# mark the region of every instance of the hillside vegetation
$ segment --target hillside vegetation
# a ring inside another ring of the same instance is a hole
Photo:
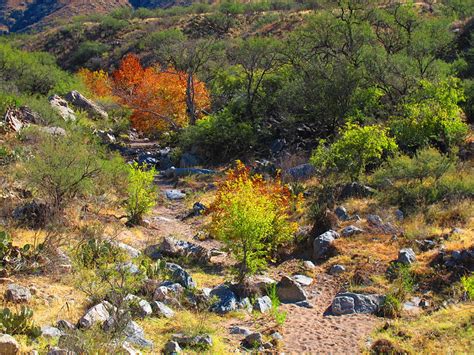
[[[0,313],[0,354],[37,351],[44,354],[77,353],[202,353],[225,354],[237,351],[265,353],[470,353],[474,345],[474,145],[472,126],[474,115],[474,5],[471,1],[413,2],[354,0],[328,2],[223,2],[154,9],[123,7],[106,14],[95,14],[47,24],[40,31],[0,37],[0,292],[3,309]],[[138,5],[154,7],[155,2],[142,2]]]

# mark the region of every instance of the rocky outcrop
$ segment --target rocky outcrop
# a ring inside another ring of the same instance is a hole
[[[20,346],[16,339],[11,336],[12,335],[4,334],[0,334],[0,354],[5,355],[16,355],[20,353]]]
[[[170,271],[171,275],[171,279],[175,282],[180,284],[181,285],[185,288],[193,288],[197,287],[195,282],[192,278],[187,271],[186,271],[180,266],[176,264],[172,263],[166,263],[165,268]]]
[[[28,288],[15,284],[9,284],[6,291],[5,292],[5,300],[9,302],[18,303],[28,303],[30,300],[32,296],[30,291]]]
[[[79,327],[87,329],[98,323],[104,323],[110,316],[110,312],[113,306],[107,301],[104,301],[90,308],[78,322]]]
[[[54,111],[61,117],[66,121],[74,121],[77,119],[75,114],[74,112],[69,106],[66,100],[57,95],[52,95],[54,96],[49,97],[49,102]]]
[[[413,264],[416,260],[416,256],[414,252],[411,248],[404,248],[399,251],[397,262],[401,263],[405,265],[409,265]]]
[[[315,260],[327,258],[331,252],[333,247],[333,243],[335,239],[339,237],[339,233],[331,230],[322,234],[316,238],[313,242],[313,257]]]
[[[74,90],[66,94],[65,98],[67,102],[79,109],[83,110],[87,112],[91,118],[95,118],[108,119],[108,114],[101,107],[91,100],[87,99],[87,98],[77,91]]]
[[[288,276],[284,276],[277,285],[277,294],[280,301],[284,303],[293,303],[307,300],[307,296],[306,293],[298,283],[294,280]]]
[[[347,292],[348,293],[343,293],[337,294],[331,306],[331,310],[334,315],[341,315],[359,313],[373,314],[377,313],[380,309],[385,299],[385,296],[375,294],[371,295],[359,294]]]
[[[223,284],[218,286],[211,290],[210,295],[211,297],[215,297],[219,300],[211,306],[211,311],[220,314],[224,314],[237,309],[237,304],[238,302],[236,294],[234,293],[228,285]]]

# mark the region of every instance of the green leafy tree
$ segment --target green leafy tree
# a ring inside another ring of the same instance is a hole
[[[143,216],[155,206],[157,190],[154,181],[156,173],[154,168],[147,170],[146,166],[139,166],[136,162],[129,166],[129,172],[128,198],[126,208],[129,219],[129,224],[134,225],[139,224],[142,220]]]
[[[325,145],[326,141],[321,139],[319,146],[312,154],[311,162],[322,175],[328,175],[332,173],[337,173],[347,177],[352,181],[358,180],[369,164],[376,164],[381,162],[382,158],[394,152],[398,148],[393,138],[389,137],[387,129],[377,125],[365,126],[360,126],[348,123],[345,128],[341,130],[340,135],[333,143],[328,146]]]

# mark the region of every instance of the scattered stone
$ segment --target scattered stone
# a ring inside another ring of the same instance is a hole
[[[293,179],[298,180],[306,180],[310,178],[314,175],[315,171],[315,167],[311,164],[305,163],[307,164],[302,164],[291,168],[287,170],[286,169],[286,174],[292,177]]]
[[[189,273],[185,271],[182,267],[176,264],[172,263],[166,263],[165,267],[170,271],[171,271],[171,279],[175,282],[180,284],[185,288],[193,288],[197,287],[195,282],[189,274]]]
[[[330,267],[329,274],[333,275],[337,275],[342,273],[345,272],[346,269],[345,268],[343,265],[339,265],[337,264]]]
[[[6,334],[0,334],[0,354],[5,355],[16,355],[20,353],[20,346],[16,339],[10,335]]]
[[[153,294],[153,300],[173,305],[179,305],[179,299],[184,291],[184,289],[182,285],[178,283],[173,283],[169,284],[165,283],[157,287]]]
[[[9,302],[18,303],[28,303],[30,300],[32,296],[30,290],[26,287],[21,286],[16,284],[9,284],[6,291],[5,292],[5,300]]]
[[[404,218],[404,213],[399,209],[397,209],[394,213],[395,216],[398,221],[402,221]]]
[[[437,244],[435,241],[427,239],[423,240],[415,240],[415,241],[418,245],[419,249],[422,251],[427,251],[436,248]]]
[[[141,254],[141,252],[135,248],[127,244],[120,242],[116,242],[115,245],[126,253],[127,253],[129,257],[134,258],[136,258],[140,256]]]
[[[240,335],[247,336],[251,334],[251,332],[248,328],[244,327],[236,326],[232,326],[231,328],[230,326],[229,333],[232,334],[236,335],[234,334]]]
[[[362,233],[365,231],[355,226],[351,225],[346,227],[342,230],[341,235],[344,237],[349,237],[358,234]]]
[[[303,275],[293,275],[292,278],[298,283],[303,286],[310,286],[313,282],[313,278]]]
[[[43,337],[50,338],[59,338],[63,333],[61,330],[55,327],[49,326],[45,326],[41,327],[41,334]]]
[[[248,348],[255,348],[261,346],[263,343],[263,338],[262,334],[258,332],[254,332],[245,337],[244,341],[243,342],[244,346]]]
[[[167,355],[172,355],[176,354],[181,353],[182,350],[179,345],[176,341],[170,341],[168,342],[167,342],[164,348],[164,354]]]
[[[179,190],[172,189],[174,190],[167,190],[165,191],[166,197],[170,200],[180,200],[185,198],[186,196],[186,194]]]
[[[414,252],[411,248],[404,248],[399,251],[397,262],[401,263],[405,265],[409,265],[413,264],[416,260],[416,256]]]
[[[85,111],[93,118],[108,119],[108,114],[101,107],[91,100],[88,99],[81,94],[77,91],[74,90],[66,94],[65,99],[74,106]]]
[[[313,262],[308,260],[305,260],[303,263],[304,268],[307,270],[314,270],[316,266],[315,266]]]
[[[144,330],[134,321],[129,321],[127,325],[124,330],[125,340],[130,343],[135,345],[141,348],[152,348],[154,343],[145,338]]]
[[[189,258],[200,261],[205,262],[209,261],[210,257],[210,252],[205,248],[199,245],[189,242],[181,240],[176,239],[170,236],[165,237],[159,248],[160,253],[165,256],[172,257],[182,257]]]
[[[310,308],[308,309],[314,308],[313,305],[312,305],[306,300],[302,301],[296,302],[294,304],[297,306],[305,308]]]
[[[177,342],[180,346],[185,347],[191,347],[198,346],[202,347],[206,349],[212,347],[213,342],[211,336],[207,334],[205,334],[194,336],[189,336],[182,334],[174,334],[172,337],[172,341],[173,341]]]
[[[368,223],[374,226],[378,227],[382,226],[383,222],[383,221],[380,216],[371,214],[370,213],[367,217],[367,219]]]
[[[342,189],[340,195],[340,199],[346,199],[352,197],[369,197],[375,194],[376,190],[368,186],[366,186],[356,182],[355,182],[345,185]]]
[[[238,308],[247,311],[248,313],[252,313],[253,309],[253,307],[251,303],[249,298],[248,297],[244,297],[238,304]]]
[[[153,314],[159,317],[162,317],[170,319],[174,317],[175,314],[174,311],[163,303],[158,301],[154,301],[150,304],[153,310]]]
[[[267,293],[268,289],[272,285],[277,283],[275,280],[266,276],[258,275],[254,275],[248,279],[247,284],[250,291],[252,293],[259,295],[264,295]]]
[[[76,329],[76,326],[70,322],[66,320],[59,320],[56,324],[56,328],[57,328],[60,330],[65,332]]]
[[[4,117],[4,125],[6,126],[6,130],[16,132],[20,132],[24,125],[20,118],[17,115],[15,107],[10,109],[8,109]]]
[[[264,297],[257,298],[254,304],[254,309],[262,313],[265,313],[269,311],[272,307],[272,303],[271,299],[267,296],[262,296]]]
[[[88,329],[97,323],[102,323],[106,321],[110,316],[109,312],[113,307],[110,303],[106,301],[102,301],[102,302],[90,308],[85,314],[78,322],[79,327]]]
[[[317,237],[313,242],[313,256],[316,260],[320,259],[327,258],[333,247],[333,243],[335,239],[339,237],[338,233],[332,230],[330,230]]]
[[[338,206],[334,211],[337,217],[342,221],[346,221],[350,219],[350,217],[347,212],[346,208],[342,206]]]
[[[144,318],[152,314],[153,312],[152,308],[149,302],[137,296],[132,294],[128,294],[124,299],[124,300],[128,305],[131,309],[133,313],[142,318]]]
[[[337,294],[331,306],[331,310],[334,315],[340,315],[358,313],[368,313],[373,314],[378,312],[384,301],[385,296],[373,294],[374,295],[369,295],[359,294],[347,292],[348,293],[343,293]]]
[[[141,352],[137,351],[133,346],[126,341],[124,341],[121,345],[121,349],[123,353],[123,355],[141,355]]]
[[[298,283],[288,276],[284,276],[281,280],[277,285],[277,294],[281,302],[286,303],[292,303],[307,300],[307,296],[305,292]]]
[[[231,290],[229,286],[225,284],[221,284],[213,289],[210,293],[211,297],[217,297],[218,301],[211,306],[211,311],[220,314],[224,314],[237,309],[237,297],[235,293]]]
[[[39,127],[39,130],[43,132],[52,136],[63,136],[63,137],[67,135],[67,133],[65,129],[61,127],[52,126],[48,127],[50,126],[46,127]]]
[[[136,275],[140,273],[140,270],[138,266],[131,262],[127,262],[123,263],[118,263],[116,266],[116,270],[119,271],[130,274],[131,275]]]
[[[275,332],[270,335],[272,339],[277,340],[282,340],[283,338],[283,337],[279,332]]]
[[[113,144],[117,143],[117,140],[115,136],[111,130],[107,131],[101,130],[95,130],[94,132],[101,140],[103,144]]]
[[[68,105],[67,101],[57,95],[53,95],[48,99],[51,106],[58,114],[61,117],[66,121],[74,121],[76,120],[76,116],[74,112]]]
[[[463,229],[459,228],[455,227],[457,228],[453,228],[451,231],[451,234],[461,234],[465,231]]]

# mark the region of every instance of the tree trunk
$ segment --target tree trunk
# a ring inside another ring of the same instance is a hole
[[[188,113],[189,123],[191,125],[195,125],[197,119],[196,114],[195,102],[194,97],[195,93],[194,92],[194,80],[193,73],[189,72],[187,76],[186,95],[187,115]]]

